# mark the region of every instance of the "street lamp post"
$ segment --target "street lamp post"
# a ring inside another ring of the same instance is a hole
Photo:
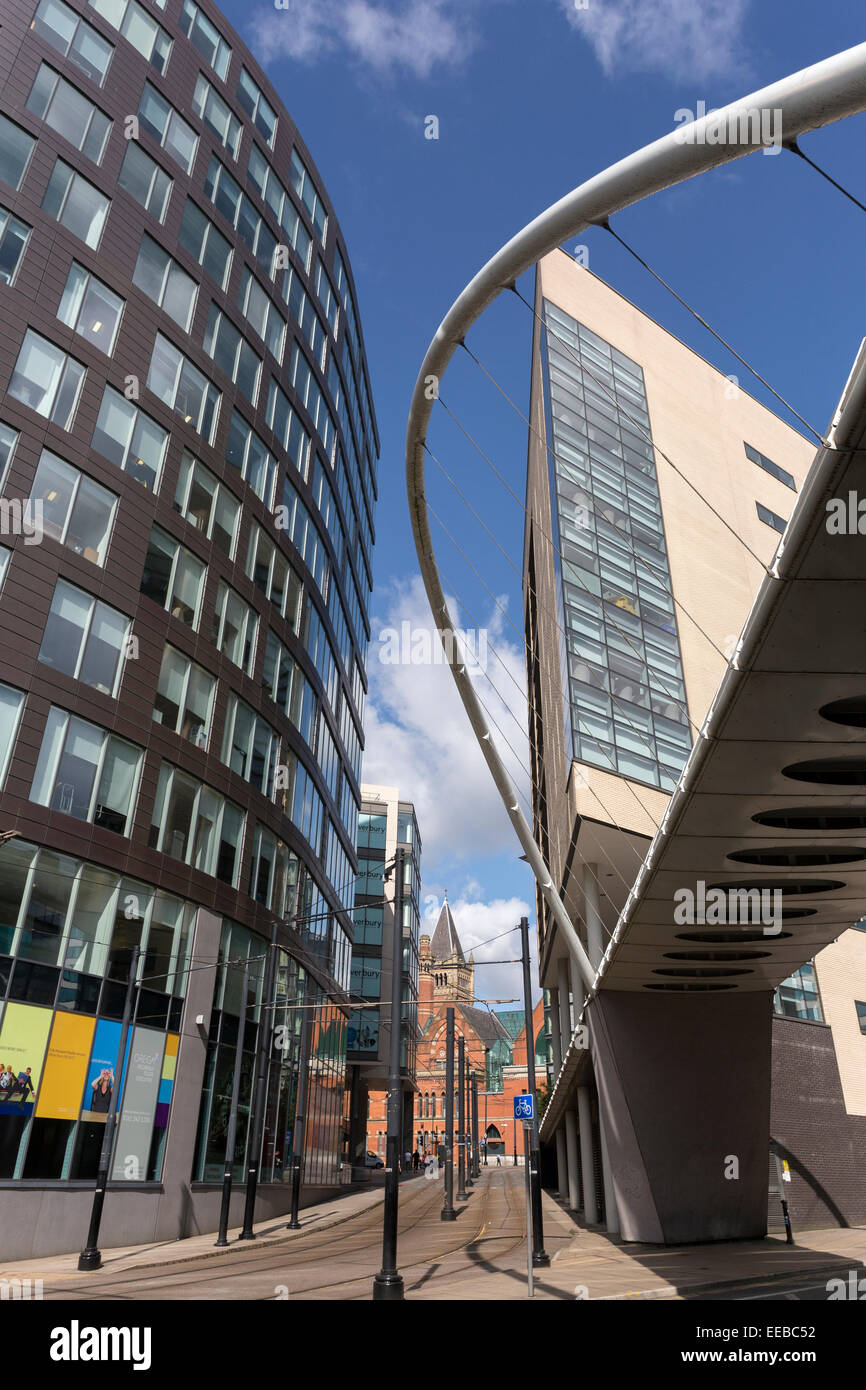
[[[530,1184],[533,1236],[533,1264],[537,1266],[548,1266],[551,1260],[544,1250],[542,1204],[539,1164],[538,1120],[535,1111],[537,1100],[530,972],[529,939],[528,917],[522,917],[520,923],[522,950],[526,1051],[527,1049],[527,1083],[529,1092],[533,1099],[533,1117],[529,1127],[528,1142],[526,1150],[530,1168]]]
[[[119,1094],[122,1080],[133,998],[138,969],[140,948],[136,945],[132,951],[126,991],[115,1073],[101,1149],[90,1222],[85,1248],[79,1253],[78,1270],[84,1272],[98,1270],[102,1264],[100,1252],[97,1245],[105,1196],[109,1175]],[[10,837],[18,832],[11,832]]]
[[[480,1178],[480,1164],[478,1094],[478,1084],[477,1073],[472,1071],[472,1124],[473,1146],[473,1161],[474,1175],[476,1179]]]
[[[274,922],[268,950],[263,988],[257,1051],[257,1074],[250,1125],[251,1140],[242,1231],[239,1236],[239,1240],[255,1240],[254,1223],[256,1195],[259,1176],[266,1101],[268,1060],[271,1040],[274,1035],[274,1010],[276,982],[277,926]]]
[[[299,1206],[305,1143],[305,1119],[311,1038],[315,1010],[311,1006],[310,973],[306,969],[302,999],[300,1041],[298,1056],[298,1074],[296,1084],[295,1113],[292,1134],[292,1192],[290,1220],[286,1229],[295,1230],[300,1229]]]
[[[382,1268],[374,1278],[373,1301],[402,1301],[404,1297],[403,1280],[397,1269],[398,1201],[400,1149],[402,1125],[401,1056],[402,1028],[402,985],[404,849],[397,846],[395,857],[394,923],[392,945],[390,1056],[389,1063],[389,1086],[387,1102],[387,1125]]]
[[[461,1032],[458,1042],[458,1061],[457,1076],[458,1098],[458,1185],[457,1198],[458,1202],[468,1200],[466,1189],[465,1149],[465,1120],[464,1097],[465,1065],[464,1055],[465,1041]]]
[[[444,1152],[444,1200],[440,1218],[444,1221],[452,1221],[457,1218],[453,1203],[453,1145],[454,1053],[454,1034],[455,1012],[452,1006],[446,1009],[446,1082]]]
[[[465,1120],[467,1147],[468,1151],[465,1158],[466,1188],[474,1187],[474,1166],[471,1129],[471,1080],[472,1074],[469,1057],[467,1055],[464,1079],[465,1111]]]

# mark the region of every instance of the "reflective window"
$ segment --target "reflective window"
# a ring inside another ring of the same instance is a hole
[[[195,47],[211,66],[218,77],[225,81],[230,61],[232,50],[222,38],[214,25],[192,0],[185,0],[180,18],[180,26]]]
[[[310,298],[303,287],[301,280],[293,268],[289,268],[284,272],[283,283],[283,296],[290,310],[291,315],[301,329],[311,349],[313,359],[321,369],[324,365],[327,335]]]
[[[17,270],[24,252],[31,229],[29,225],[13,216],[8,210],[0,205],[0,283],[13,284]]]
[[[44,664],[82,681],[107,695],[117,695],[131,622],[130,618],[62,579],[58,579],[44,631],[38,659]]]
[[[335,423],[324,394],[306,357],[299,345],[295,342],[291,371],[291,380],[297,394],[307,409],[319,434],[327,459],[332,460],[336,434]]]
[[[744,443],[744,449],[747,457],[764,470],[796,492],[796,483],[793,475],[775,463],[762,453],[747,443]]]
[[[179,479],[174,504],[177,510],[230,558],[233,558],[241,507],[240,503],[226,486],[218,482],[217,478],[186,449],[181,460]]]
[[[296,413],[289,404],[288,398],[272,377],[270,387],[266,415],[267,423],[281,444],[291,463],[302,478],[307,479],[310,450],[310,437]]]
[[[285,917],[289,907],[288,892],[297,871],[297,860],[285,844],[263,826],[257,823],[254,834],[252,858],[248,891],[250,897],[263,904],[279,917]],[[290,864],[294,866],[294,873],[290,873]]]
[[[104,283],[76,262],[72,262],[58,312],[58,318],[106,354],[112,354],[125,302]]]
[[[31,500],[43,502],[43,532],[99,566],[104,563],[117,504],[117,497],[50,451],[43,450],[32,487]]]
[[[219,95],[204,76],[200,74],[197,80],[193,98],[193,109],[235,159],[237,159],[242,131],[241,123],[224,100]]]
[[[239,807],[197,780],[164,762],[161,767],[148,842],[149,846],[236,887],[241,856],[245,818]]]
[[[151,134],[186,173],[190,173],[194,162],[198,141],[195,131],[180,115],[152,84],[146,83],[139,103],[138,114],[142,127]]]
[[[324,267],[323,263],[320,258],[317,262],[316,275],[316,294],[330,327],[332,335],[336,338],[339,312],[339,302]]]
[[[230,693],[228,702],[221,760],[236,773],[267,797],[272,794],[275,768],[279,751],[279,737],[273,728],[237,695]]]
[[[112,124],[111,120],[82,93],[45,63],[41,63],[26,104],[29,111],[61,135],[97,165],[101,163]]]
[[[241,311],[259,337],[267,346],[277,360],[281,362],[286,331],[286,323],[247,266],[243,266],[238,304]]]
[[[254,524],[251,530],[246,569],[247,575],[275,606],[288,623],[294,632],[298,632],[302,592],[301,580],[279,548],[260,526]]]
[[[267,274],[271,275],[277,244],[276,239],[248,197],[218,159],[216,155],[212,155],[208,168],[204,188],[207,195],[253,253]]]
[[[188,196],[178,237],[179,242],[221,288],[225,289],[231,262],[231,245]]]
[[[111,387],[106,386],[92,440],[90,446],[153,492],[158,488],[169,436],[168,432],[140,408]]]
[[[284,531],[297,549],[311,573],[322,596],[327,597],[330,568],[326,549],[316,523],[291,482],[286,478],[284,482],[282,503],[275,513],[275,524],[279,530]]]
[[[319,239],[324,242],[325,238],[326,216],[324,205],[316,190],[310,175],[296,150],[292,151],[290,172],[293,187],[300,197],[310,216]]]
[[[268,629],[262,678],[262,687],[265,693],[286,715],[307,743],[312,747],[317,705],[315,694],[300,665],[273,632]]]
[[[88,0],[89,4],[113,27],[119,31],[151,64],[160,74],[166,71],[172,45],[169,35],[136,0]]]
[[[30,27],[97,84],[102,85],[114,50],[113,45],[62,0],[41,0]]]
[[[252,675],[255,658],[256,637],[258,629],[258,616],[253,608],[246,604],[224,580],[219,581],[212,631],[212,639],[220,652],[249,675]]]
[[[93,185],[61,160],[57,159],[41,205],[43,210],[92,249],[97,249],[111,201]]]
[[[258,147],[254,143],[251,147],[248,168],[248,178],[265,202],[279,225],[288,243],[296,252],[305,270],[309,271],[312,242],[312,237],[299,215],[291,196],[277,177]]]
[[[243,337],[240,331],[215,302],[212,301],[203,343],[204,350],[213,358],[217,366],[235,383],[246,398],[254,405],[257,399],[261,365],[261,359]]]
[[[25,700],[25,693],[4,683],[0,687],[0,787],[3,784],[10,759],[21,713]]]
[[[210,733],[216,681],[206,670],[167,643],[163,653],[152,718],[203,750],[207,748]]]
[[[147,380],[148,388],[174,410],[208,442],[212,443],[219,409],[220,393],[208,380],[203,373],[166,339],[161,334],[157,334]]]
[[[760,503],[756,501],[756,507],[759,518],[766,524],[780,533],[784,533],[787,526],[787,521],[771,510]]]
[[[0,179],[16,190],[20,187],[36,142],[35,138],[4,116],[0,115]]]
[[[7,425],[0,423],[0,489],[2,489],[6,476],[20,433]]]
[[[808,962],[778,986],[774,994],[774,1013],[781,1015],[796,1018],[802,1021],[824,1022],[824,1019],[813,962]]]
[[[140,589],[142,593],[168,611],[171,615],[192,628],[197,628],[207,566],[192,553],[155,525],[152,530],[141,581]]]
[[[70,429],[85,373],[84,366],[47,340],[27,329],[8,388],[9,394],[63,429]]]
[[[277,115],[245,68],[243,68],[238,82],[237,95],[238,100],[268,144],[273,149],[277,122]]]
[[[269,509],[273,504],[274,489],[277,468],[276,461],[263,442],[237,410],[233,408],[226,450],[226,460],[238,472]]]
[[[195,280],[152,238],[145,231],[143,235],[133,276],[133,282],[185,330],[189,331],[195,306],[198,285]]]
[[[129,140],[117,183],[134,198],[159,222],[163,222],[173,181],[154,159],[134,140]]]
[[[52,706],[49,713],[30,796],[32,801],[120,834],[127,834],[137,789],[142,756],[141,749],[100,727]]]

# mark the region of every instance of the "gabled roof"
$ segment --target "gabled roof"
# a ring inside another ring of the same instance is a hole
[[[465,1021],[474,1031],[481,1042],[486,1046],[491,1047],[498,1042],[503,1041],[510,1042],[509,1035],[496,1015],[485,1010],[470,1005],[456,1004],[456,1008],[462,1016]]]
[[[431,954],[434,961],[448,960],[456,956],[461,962],[465,959],[452,914],[446,896],[431,941]]]
[[[511,1039],[516,1039],[525,1028],[525,1014],[523,1010],[510,1010],[508,1011],[497,1011],[495,1015],[507,1032]]]

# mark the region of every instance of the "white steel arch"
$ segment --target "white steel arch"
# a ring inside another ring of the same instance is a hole
[[[594,992],[596,974],[555,886],[549,870],[519,805],[511,779],[496,749],[480,703],[460,657],[434,553],[425,494],[425,448],[428,427],[439,384],[456,349],[484,310],[542,257],[570,237],[657,192],[753,152],[756,146],[739,138],[761,126],[761,112],[776,113],[769,125],[787,143],[806,133],[866,109],[866,46],[865,42],[789,76],[665,136],[604,170],[551,206],[511,239],[477,274],[448,311],[429,346],[414,387],[407,427],[406,454],[407,491],[416,550],[428,600],[460,697],[526,857],[589,994]]]

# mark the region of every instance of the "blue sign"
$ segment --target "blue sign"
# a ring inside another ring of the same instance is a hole
[[[532,1120],[534,1117],[534,1098],[531,1094],[527,1093],[513,1097],[513,1111],[515,1120]]]

